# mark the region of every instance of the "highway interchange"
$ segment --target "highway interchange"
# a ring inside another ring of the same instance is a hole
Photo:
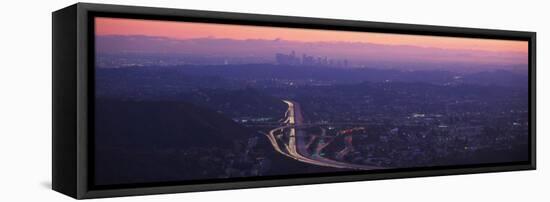
[[[308,148],[312,145],[311,142],[306,141],[307,136],[301,128],[305,125],[299,103],[294,101],[284,100],[282,101],[289,106],[285,113],[285,117],[280,126],[270,131],[266,135],[275,150],[281,154],[299,161],[315,165],[329,167],[344,169],[363,170],[367,170],[382,169],[382,167],[354,164],[335,160],[323,157],[318,154],[328,143],[318,146],[314,154],[310,154]],[[285,140],[284,135],[288,135],[288,140]],[[325,131],[323,127],[321,131]]]

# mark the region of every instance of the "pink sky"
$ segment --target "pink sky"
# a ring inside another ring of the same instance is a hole
[[[448,49],[479,50],[497,52],[516,52],[528,54],[528,41],[521,41],[448,37],[409,35],[360,32],[324,30],[270,27],[203,23],[148,20],[112,18],[98,17],[96,20],[96,35],[137,35],[156,36],[180,39],[202,38],[207,37],[238,39],[266,39],[270,40],[280,38],[280,39],[307,42],[324,42],[328,41],[372,43],[390,45],[409,45],[423,47],[430,47]]]

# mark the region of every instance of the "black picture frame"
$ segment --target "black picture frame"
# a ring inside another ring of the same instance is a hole
[[[52,53],[53,88],[52,103],[53,112],[52,135],[52,189],[77,199],[137,195],[171,193],[231,189],[340,182],[432,176],[527,170],[536,170],[536,32],[529,32],[436,26],[342,20],[234,13],[160,8],[79,3],[53,12],[52,17]],[[458,166],[440,166],[427,168],[403,169],[357,172],[344,172],[332,174],[309,174],[280,177],[256,177],[241,179],[207,180],[185,184],[179,183],[162,183],[138,184],[131,186],[97,186],[92,183],[93,175],[93,134],[94,84],[94,49],[93,20],[96,16],[168,20],[176,21],[181,20],[199,22],[208,22],[233,24],[324,29],[426,35],[521,40],[529,41],[529,56],[529,161],[524,162]]]

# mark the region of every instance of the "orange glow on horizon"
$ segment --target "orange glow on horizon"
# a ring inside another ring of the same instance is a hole
[[[212,37],[217,38],[225,38],[242,40],[251,39],[261,39],[270,40],[279,39],[292,41],[311,42],[329,42],[370,43],[389,45],[402,45],[448,49],[473,50],[477,50],[497,52],[509,52],[528,53],[528,42],[524,41],[466,38],[412,35],[346,31],[323,30],[294,28],[270,27],[205,23],[148,20],[113,18],[97,17],[95,23],[96,35],[141,35],[185,39]]]

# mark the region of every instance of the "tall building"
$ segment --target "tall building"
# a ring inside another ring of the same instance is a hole
[[[276,53],[275,56],[276,64],[281,65],[291,65],[314,66],[319,66],[342,67],[348,67],[348,60],[343,60],[328,58],[327,56],[321,57],[317,57],[308,55],[304,53],[299,58],[294,50],[288,54],[280,53]]]
[[[295,51],[293,51],[289,54],[278,53],[274,56],[276,56],[276,60],[277,64],[282,65],[298,65],[301,63],[300,58],[296,57],[296,55]]]

